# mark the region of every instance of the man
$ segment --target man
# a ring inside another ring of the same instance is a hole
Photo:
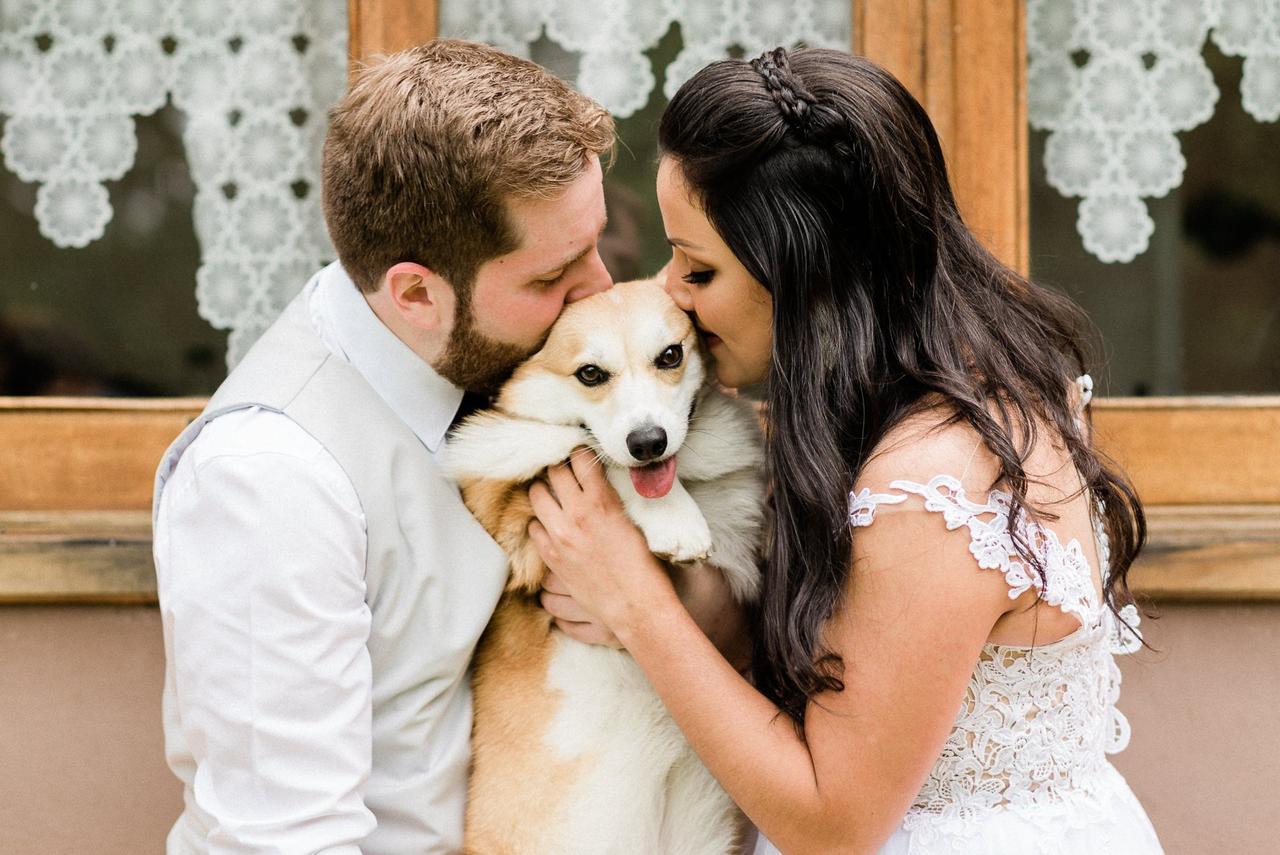
[[[219,389],[200,418],[177,439],[159,468],[155,503],[155,556],[168,662],[164,703],[167,758],[185,788],[185,809],[168,837],[169,852],[437,853],[460,850],[471,717],[467,663],[504,585],[505,557],[469,514],[434,462],[466,391],[488,392],[541,343],[564,305],[611,286],[596,247],[605,223],[600,158],[615,142],[607,112],[537,66],[482,45],[440,40],[371,65],[333,111],[323,157],[323,210],[340,261],[317,274]],[[722,641],[740,633],[718,573],[703,567],[680,579],[692,608]],[[543,601],[564,629],[583,641],[617,643],[568,598],[550,590]]]

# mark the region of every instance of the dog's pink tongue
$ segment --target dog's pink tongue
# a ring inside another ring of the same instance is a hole
[[[672,456],[661,462],[640,467],[634,467],[630,469],[631,478],[637,493],[646,498],[661,498],[669,492],[674,482],[676,471],[676,458]]]

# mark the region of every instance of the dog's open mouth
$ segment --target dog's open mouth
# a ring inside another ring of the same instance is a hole
[[[662,461],[642,466],[630,468],[630,476],[637,493],[643,497],[652,499],[664,497],[672,488],[676,473],[676,457],[673,455]]]

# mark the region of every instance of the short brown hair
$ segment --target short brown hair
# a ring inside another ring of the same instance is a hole
[[[616,136],[610,113],[541,67],[486,45],[458,40],[437,40],[372,61],[359,72],[348,93],[331,111],[322,164],[322,204],[327,227],[342,264],[363,292],[377,291],[387,268],[405,260],[419,263],[438,273],[465,295],[482,263],[518,248],[521,239],[510,222],[505,203],[508,198],[550,197],[583,173],[591,155],[611,151]]]

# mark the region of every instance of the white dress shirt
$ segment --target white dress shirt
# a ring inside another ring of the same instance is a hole
[[[172,699],[182,738],[166,733],[172,766],[176,741],[197,767],[188,797],[213,823],[207,842],[210,853],[324,853],[356,855],[377,821],[363,799],[371,768],[371,614],[365,598],[366,521],[354,486],[332,455],[287,415],[257,407],[230,412],[213,419],[182,454],[160,497],[156,517],[155,556],[162,615],[171,644]],[[311,319],[327,349],[351,364],[434,456],[463,397],[385,327],[344,274],[313,278],[305,295]],[[466,741],[471,722],[460,719],[446,723],[442,738]]]

